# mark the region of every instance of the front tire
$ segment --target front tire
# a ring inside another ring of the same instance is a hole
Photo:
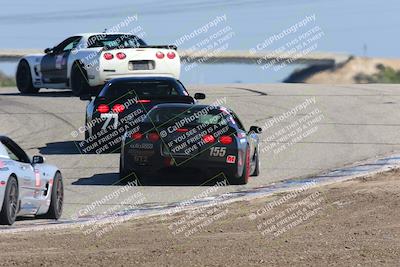
[[[260,172],[260,163],[259,159],[258,148],[255,152],[255,168],[251,176],[259,176]]]
[[[48,212],[42,216],[38,216],[39,218],[50,219],[58,220],[61,217],[63,209],[63,205],[64,193],[63,182],[61,173],[57,172],[53,180],[53,183],[51,195],[51,200]]]
[[[5,189],[3,205],[0,214],[0,224],[3,225],[12,225],[15,221],[17,216],[18,208],[18,204],[19,192],[17,180],[14,176],[11,176],[8,181],[6,189]]]
[[[21,94],[29,94],[38,93],[39,89],[34,87],[32,81],[32,77],[30,67],[27,61],[25,60],[21,60],[18,65],[16,76],[16,81],[17,87]]]
[[[89,93],[90,89],[90,87],[88,83],[87,73],[85,69],[80,65],[78,63],[74,63],[74,64],[71,71],[71,85],[72,93],[76,96],[78,96]]]

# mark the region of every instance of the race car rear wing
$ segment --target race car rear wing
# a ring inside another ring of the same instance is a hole
[[[175,45],[148,45],[146,46],[140,46],[137,48],[150,48],[165,49],[170,49],[177,50],[177,46]]]
[[[143,46],[131,47],[126,47],[122,48],[118,47],[103,47],[102,51],[107,51],[119,49],[136,49],[147,48],[164,49],[172,49],[176,51],[178,49],[176,45],[145,45],[147,46],[141,45]]]

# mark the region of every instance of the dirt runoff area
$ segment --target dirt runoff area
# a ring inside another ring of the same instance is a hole
[[[394,170],[379,175],[316,188],[304,187],[300,190],[290,193],[278,194],[271,197],[226,205],[218,205],[193,212],[182,212],[161,216],[131,220],[116,226],[110,231],[101,235],[83,233],[82,228],[55,231],[9,234],[1,234],[0,264],[5,266],[22,265],[37,266],[66,265],[114,266],[330,266],[400,266],[400,170]]]

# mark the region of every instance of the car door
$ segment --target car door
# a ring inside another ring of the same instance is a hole
[[[67,83],[68,61],[69,56],[71,52],[78,44],[81,38],[80,36],[75,36],[68,38],[52,49],[42,58],[41,63],[42,83]]]
[[[35,210],[37,210],[38,204],[34,197],[36,193],[37,189],[37,182],[34,168],[32,166],[28,156],[26,154],[18,145],[11,140],[7,140],[6,142],[2,142],[6,149],[9,156],[14,162],[20,190],[19,194],[21,202],[21,210],[20,215],[27,214],[35,213]]]

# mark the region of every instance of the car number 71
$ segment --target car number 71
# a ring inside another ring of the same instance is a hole
[[[113,125],[114,129],[117,129],[118,125],[118,114],[112,113],[104,113],[106,114],[101,114],[101,118],[106,120],[102,127],[102,130],[106,129],[111,122],[112,119],[113,121]]]

